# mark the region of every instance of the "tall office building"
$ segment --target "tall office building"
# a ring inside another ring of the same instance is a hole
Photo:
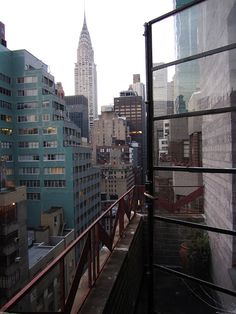
[[[114,110],[118,115],[126,117],[128,126],[129,126],[130,132],[129,134],[133,142],[137,142],[139,145],[139,154],[138,152],[139,163],[138,161],[140,172],[140,181],[144,180],[145,164],[145,131],[145,104],[142,96],[138,96],[137,93],[131,90],[127,90],[129,91],[124,91],[120,92],[120,97],[114,98]],[[135,183],[140,183],[139,181]]]
[[[88,123],[88,102],[87,98],[82,95],[74,95],[72,96],[65,96],[65,100],[69,114],[70,119],[81,129],[81,136],[85,138],[89,138]]]
[[[138,96],[142,96],[142,97],[145,101],[145,85],[141,82],[140,78],[140,74],[133,74],[133,84],[131,84],[129,89],[131,89],[135,92],[136,92]]]
[[[52,207],[60,207],[64,208],[66,227],[75,229],[78,235],[98,215],[100,206],[99,179],[99,171],[91,167],[91,148],[81,146],[80,130],[68,117],[65,102],[56,89],[53,76],[48,72],[47,67],[44,63],[25,50],[11,51],[0,44],[0,154],[5,163],[6,182],[8,186],[27,186],[27,201],[28,225],[35,226],[40,224],[41,213],[47,211]]]
[[[75,77],[75,95],[84,95],[88,99],[89,121],[89,127],[93,126],[93,121],[97,116],[97,78],[96,65],[94,62],[94,52],[92,46],[90,35],[87,26],[86,22],[86,18],[84,15],[84,21],[82,30],[80,36],[77,52],[77,61],[75,64],[74,79]]]

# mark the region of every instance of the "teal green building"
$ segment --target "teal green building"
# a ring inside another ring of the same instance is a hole
[[[5,46],[0,44],[0,150],[1,166],[4,170],[2,175],[5,176],[6,184],[11,187],[22,185],[27,186],[27,200],[28,226],[40,226],[40,214],[54,207],[63,207],[66,227],[74,228],[78,235],[100,214],[100,199],[99,170],[91,166],[91,148],[81,145],[81,130],[70,120],[64,100],[57,91],[53,76],[49,73],[46,65],[26,50],[10,51]]]

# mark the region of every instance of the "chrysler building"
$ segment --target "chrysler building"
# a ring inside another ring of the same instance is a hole
[[[97,117],[97,80],[96,65],[94,62],[94,52],[92,46],[90,35],[87,27],[85,14],[84,16],[84,21],[79,41],[77,52],[77,63],[75,63],[75,70],[74,74],[75,78],[75,95],[81,95],[85,96],[88,100],[89,127],[90,129],[93,124],[93,120]]]

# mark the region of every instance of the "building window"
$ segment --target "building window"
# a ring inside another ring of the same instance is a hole
[[[183,141],[183,152],[184,158],[189,158],[190,154],[189,153],[189,141],[187,140],[185,141]]]
[[[12,116],[8,115],[1,114],[0,116],[0,120],[7,122],[12,122]]]
[[[38,107],[38,103],[36,102],[29,102],[25,103],[17,103],[16,108],[18,109],[16,110],[29,109],[33,109]]]
[[[13,175],[14,173],[13,168],[6,168],[6,175]]]
[[[0,86],[0,94],[7,95],[7,96],[11,96],[11,91],[7,89]]]
[[[57,146],[57,141],[44,141],[43,144],[44,147],[51,148],[56,148]]]
[[[12,135],[13,131],[11,128],[0,128],[0,134],[5,135]]]
[[[43,134],[57,134],[57,128],[51,127],[47,127],[49,128],[43,128]]]
[[[13,161],[12,155],[1,155],[0,158],[1,161]]]
[[[23,129],[18,129],[18,134],[21,135],[31,135],[38,134],[38,129],[36,128],[21,128]]]
[[[36,83],[38,80],[37,76],[27,76],[25,77],[19,77],[17,78],[17,82],[18,84],[27,83]]]
[[[40,187],[40,180],[20,180],[20,184],[21,186],[32,187]]]
[[[22,175],[30,175],[39,174],[40,172],[40,168],[36,167],[25,167],[23,168],[19,168],[19,174]]]
[[[39,155],[18,155],[18,160],[19,162],[34,161],[39,161]]]
[[[30,200],[40,200],[40,193],[27,193],[27,199]]]
[[[11,78],[8,76],[2,73],[0,73],[0,80],[3,82],[10,84],[11,82]]]
[[[11,111],[12,107],[12,104],[8,102],[1,100],[0,101],[0,106],[1,108],[10,109]]]
[[[17,96],[37,96],[38,94],[38,90],[36,89],[27,89],[23,90],[18,90],[17,92]]]
[[[0,148],[12,148],[13,144],[13,142],[2,141],[1,143],[0,141]]]
[[[42,117],[42,121],[49,121],[50,119],[50,114],[43,114]]]
[[[66,181],[64,180],[44,180],[44,187],[53,188],[64,188],[66,185]]]
[[[45,154],[43,158],[44,161],[65,161],[65,155],[63,154]]]
[[[65,172],[65,168],[63,167],[51,167],[47,168],[44,168],[44,174],[51,174],[55,175],[60,174],[64,174]]]
[[[21,148],[39,148],[39,142],[18,142],[18,147]]]
[[[36,115],[26,115],[22,116],[18,116],[17,119],[18,122],[37,122],[38,120],[38,116]]]
[[[42,104],[43,109],[44,108],[48,108],[50,104],[49,101],[43,101]]]

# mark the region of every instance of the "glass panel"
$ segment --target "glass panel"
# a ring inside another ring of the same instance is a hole
[[[153,25],[152,34],[153,32],[153,62],[158,63],[162,62],[166,63],[210,50],[226,45],[230,44],[235,42],[236,32],[236,21],[234,17],[236,16],[236,1],[208,0],[198,5],[194,6],[179,13],[174,16],[169,17]]]
[[[200,167],[223,168],[230,168],[235,167],[234,156],[234,150],[233,148],[236,134],[235,129],[236,121],[235,113],[223,113],[225,114],[208,115],[204,116],[174,119],[159,121],[155,121],[154,126],[154,143],[153,147],[154,151],[154,165],[163,166]]]
[[[153,72],[153,89],[154,111],[154,117],[158,117],[174,113],[180,113],[217,108],[234,106],[236,94],[236,49],[231,50],[177,65],[166,68]]]

